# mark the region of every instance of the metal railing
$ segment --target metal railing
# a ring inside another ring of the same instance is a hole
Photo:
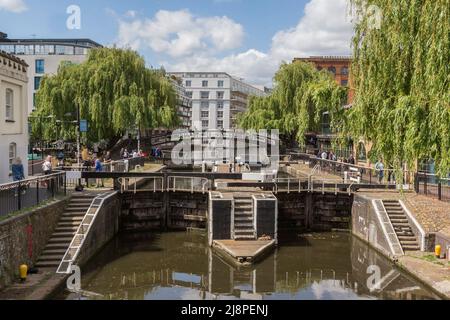
[[[211,186],[212,184],[210,180],[206,178],[196,177],[188,177],[172,176],[168,177],[167,191],[175,192],[179,191],[190,192],[192,193],[197,192],[202,192],[203,194],[211,190]]]
[[[434,174],[431,174],[419,172],[420,173],[416,173],[415,180],[415,189],[416,193],[420,194],[436,199],[443,201],[450,201],[450,178],[441,178]]]
[[[138,157],[136,158],[132,158],[121,160],[102,163],[102,172],[129,172],[145,166],[145,157]],[[85,179],[67,177],[67,188],[74,188],[80,185],[87,186],[92,184],[94,179]],[[95,172],[95,166],[69,166],[67,167],[60,167],[57,169],[70,172]]]
[[[93,200],[74,236],[60,263],[56,272],[62,274],[67,274],[71,273],[71,267],[73,263],[77,258],[84,243],[98,214],[102,207],[104,202],[108,199],[116,194],[116,192],[99,195]]]
[[[65,176],[65,172],[56,172],[52,174],[32,178],[0,185],[0,217],[4,216],[39,205],[46,201],[54,199],[58,196],[66,194]]]
[[[157,192],[163,192],[165,186],[163,177],[152,177],[132,178],[128,178],[124,177],[118,179],[118,183],[120,187],[120,192],[123,193],[127,191],[132,191],[136,194],[138,190],[141,191],[148,191],[156,193]]]
[[[414,176],[411,171],[405,170],[383,169],[383,174],[381,179],[380,176],[380,171],[375,168],[371,167],[350,164],[345,162],[322,159],[312,155],[297,153],[296,154],[292,154],[294,159],[300,160],[310,165],[308,166],[313,169],[315,173],[321,172],[325,172],[345,178],[346,171],[350,176],[357,177],[360,183],[374,184],[378,184],[382,185],[387,184],[402,184],[402,186],[413,184],[414,180]]]

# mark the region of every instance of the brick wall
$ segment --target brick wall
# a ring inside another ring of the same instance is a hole
[[[68,198],[66,199],[57,201],[38,209],[8,219],[0,222],[0,288],[3,288],[18,278],[19,265],[25,264],[32,267],[43,250],[55,228],[60,216],[67,204]]]

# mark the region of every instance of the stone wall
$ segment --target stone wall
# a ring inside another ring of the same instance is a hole
[[[285,234],[294,231],[304,231],[308,230],[319,231],[330,231],[333,229],[350,229],[351,211],[353,199],[352,195],[341,193],[336,194],[332,193],[326,193],[324,194],[315,192],[311,193],[305,192],[300,193],[294,192],[290,193],[284,192],[279,192],[276,196],[278,200],[278,233]]]
[[[46,245],[58,222],[58,221],[66,206],[69,198],[57,201],[24,214],[19,215],[0,222],[0,289],[9,284],[14,280],[18,278],[18,269],[21,264],[25,264],[32,267],[43,250]]]
[[[184,230],[187,228],[200,228],[205,229],[206,225],[208,206],[208,194],[179,192],[166,192],[162,193],[144,192],[135,193],[125,193],[121,195],[122,200],[121,230],[131,230],[135,231],[142,230],[164,230],[168,229],[175,230]]]
[[[117,194],[104,200],[104,202],[93,223],[86,239],[81,249],[76,262],[81,266],[91,258],[119,232],[119,219],[121,212],[121,199],[119,194]]]
[[[355,195],[352,210],[352,233],[385,255],[391,258],[393,254],[390,248],[389,243],[378,219],[374,208],[372,204],[372,200],[360,195]]]

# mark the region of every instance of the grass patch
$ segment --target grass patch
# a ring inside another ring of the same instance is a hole
[[[435,255],[431,254],[430,254],[420,257],[416,257],[421,260],[422,260],[436,264],[443,266],[449,265],[450,267],[450,262],[446,262],[446,261],[442,259],[438,259]]]
[[[0,222],[14,217],[22,215],[41,208],[58,201],[65,199],[64,195],[61,197],[57,197],[43,201],[36,205],[22,209],[22,210],[12,212],[6,215],[4,215],[0,216]]]

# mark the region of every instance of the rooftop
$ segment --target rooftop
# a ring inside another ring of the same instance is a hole
[[[350,61],[353,59],[352,56],[312,56],[308,57],[294,58],[294,62],[299,60],[304,61],[331,61]]]
[[[15,56],[4,51],[0,50],[0,57],[8,59],[21,65],[24,67],[28,67],[28,64],[23,60]]]
[[[0,32],[0,43],[7,44],[59,44],[76,45],[88,47],[101,47],[100,44],[90,39],[84,38],[44,38],[12,39],[8,38],[7,33]]]

